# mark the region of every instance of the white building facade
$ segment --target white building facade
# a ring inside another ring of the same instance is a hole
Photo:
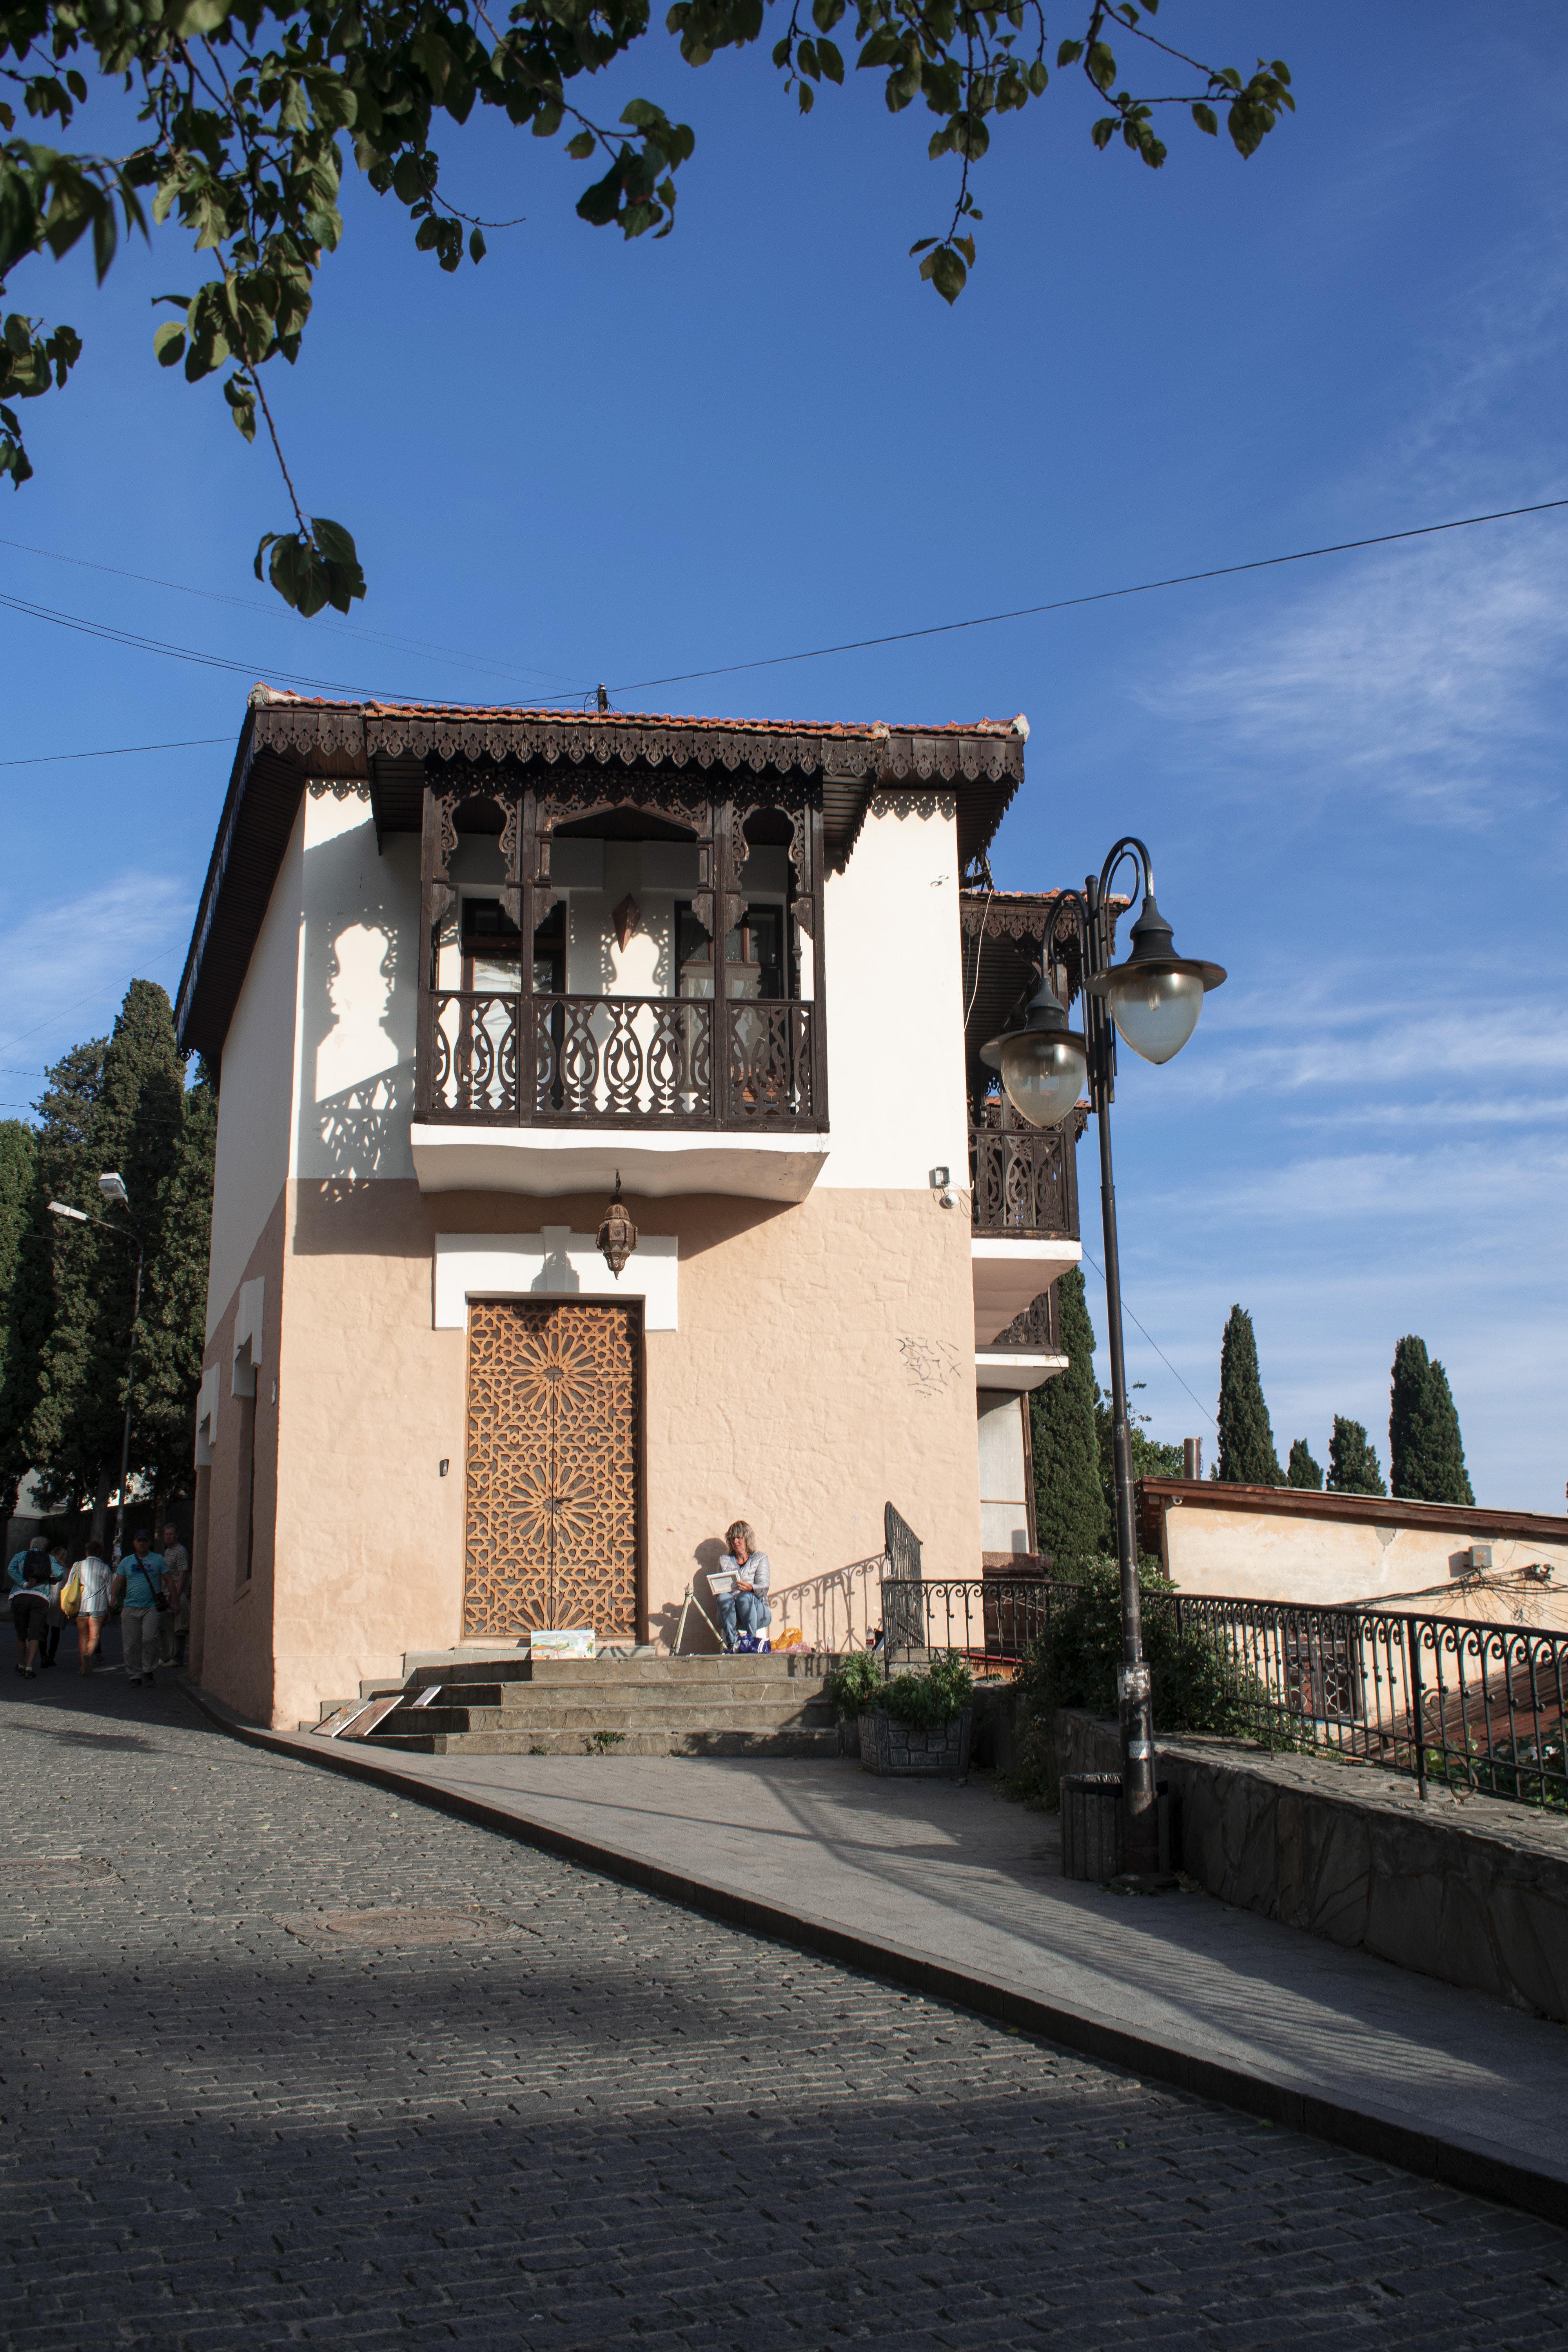
[[[1026,985],[1046,905],[967,887],[1023,775],[1022,722],[919,731],[307,703],[258,690],[247,717],[176,1009],[183,1040],[221,1067],[206,1359],[198,1412],[198,1584],[192,1663],[204,1685],[246,1713],[289,1725],[416,1653],[523,1640],[531,1629],[591,1624],[600,1642],[667,1644],[732,1518],[751,1520],[773,1565],[773,1629],[841,1649],[877,1622],[886,1503],[921,1536],[927,1576],[973,1577],[1034,1550],[1026,1393],[1058,1368],[1050,1285],[1078,1256],[1073,1129],[1019,1134],[984,1088],[976,1048]],[[638,1237],[617,1276],[595,1240],[616,1184]]]

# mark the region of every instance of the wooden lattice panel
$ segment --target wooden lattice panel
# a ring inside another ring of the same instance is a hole
[[[468,1634],[503,1635],[538,1628],[593,1625],[600,1640],[633,1637],[636,1622],[640,1306],[501,1299],[469,1303],[464,1627]]]

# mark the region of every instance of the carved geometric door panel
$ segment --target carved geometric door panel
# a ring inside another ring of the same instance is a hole
[[[468,1388],[464,1630],[468,1634],[504,1635],[527,1630],[593,1625],[600,1640],[635,1636],[641,1304],[601,1305],[563,1301],[470,1301]]]

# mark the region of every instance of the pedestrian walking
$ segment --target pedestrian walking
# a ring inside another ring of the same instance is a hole
[[[132,1687],[153,1684],[159,1647],[159,1629],[164,1568],[163,1557],[152,1550],[150,1535],[140,1529],[132,1538],[131,1552],[122,1556],[116,1580],[120,1587],[122,1642],[127,1676]]]
[[[40,1650],[47,1633],[51,1560],[46,1540],[41,1547],[34,1545],[22,1556],[23,1580],[10,1593],[10,1610],[16,1640],[16,1671],[27,1678],[35,1678]]]
[[[12,1594],[24,1588],[27,1581],[25,1571],[28,1558],[35,1555],[48,1555],[50,1547],[47,1538],[40,1533],[33,1537],[26,1547],[11,1559],[7,1568],[8,1591]]]
[[[50,1547],[50,1585],[47,1629],[40,1665],[50,1668],[55,1664],[67,1620],[61,1605],[61,1597],[68,1571],[69,1544],[62,1540]]]
[[[97,1668],[103,1628],[110,1611],[110,1569],[103,1555],[102,1542],[90,1535],[86,1541],[83,1557],[73,1570],[79,1580],[79,1603],[77,1614],[79,1674],[84,1676]]]
[[[162,1555],[165,1564],[164,1589],[171,1608],[163,1617],[160,1629],[162,1663],[184,1667],[190,1626],[191,1595],[191,1564],[188,1551],[180,1539],[177,1528],[171,1522],[163,1526]]]

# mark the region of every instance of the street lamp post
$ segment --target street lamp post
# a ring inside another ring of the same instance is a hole
[[[1041,980],[1021,1024],[982,1048],[1018,1114],[1034,1126],[1056,1126],[1071,1112],[1086,1085],[1099,1131],[1122,1645],[1118,1684],[1126,1871],[1133,1878],[1153,1880],[1159,1873],[1158,1801],[1150,1671],[1142,1651],[1110,1112],[1114,1091],[1116,1033],[1144,1059],[1163,1064],[1182,1048],[1196,1025],[1205,993],[1226,978],[1220,966],[1176,956],[1171,929],[1155,904],[1151,855],[1142,842],[1128,836],[1114,845],[1098,877],[1087,877],[1082,892],[1063,891],[1053,908],[1042,944]],[[1085,1013],[1084,1032],[1075,1033],[1052,982],[1056,935],[1069,913],[1079,939]],[[1108,905],[1110,883],[1124,857],[1137,865],[1144,902],[1130,933],[1128,959],[1121,965],[1111,963],[1113,916]]]
[[[92,1223],[133,1244],[137,1251],[127,1364],[127,1391],[122,1433],[121,1463],[115,1525],[115,1544],[121,1547],[130,1459],[135,1339],[144,1263],[144,1245],[134,1231],[53,1200],[47,1205],[50,1213],[65,1220]],[[106,1171],[99,1179],[100,1193],[109,1203],[129,1207],[128,1192],[119,1173]]]

